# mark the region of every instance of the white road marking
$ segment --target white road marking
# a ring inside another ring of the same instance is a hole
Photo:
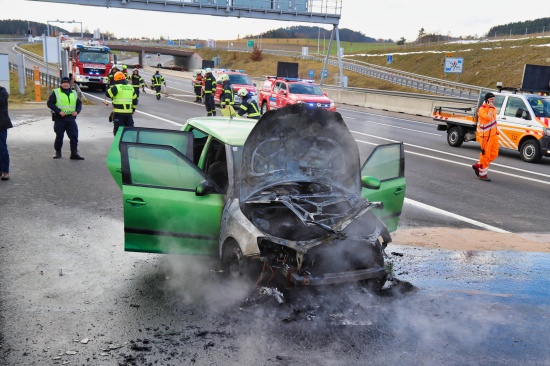
[[[479,221],[475,220],[459,215],[431,206],[424,204],[420,202],[405,198],[405,204],[409,204],[416,207],[429,211],[435,214],[442,215],[462,221],[466,222],[484,229],[500,233],[511,233],[508,231],[504,230],[497,227],[486,224]]]

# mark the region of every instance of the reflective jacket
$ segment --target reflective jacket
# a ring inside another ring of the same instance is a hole
[[[159,74],[154,74],[152,77],[151,82],[153,86],[160,86],[163,84],[165,84],[165,80],[163,76]]]
[[[194,87],[202,87],[203,79],[202,75],[199,74],[194,80],[193,83],[194,83]]]
[[[477,134],[482,137],[497,134],[497,119],[496,121],[497,113],[496,108],[485,103],[479,107],[478,111]]]
[[[220,95],[220,106],[223,107],[226,105],[230,105],[233,106],[234,104],[234,92],[232,87],[231,86],[230,82],[223,82],[222,91]]]
[[[82,107],[82,103],[78,96],[77,92],[71,89],[66,89],[58,88],[53,90],[48,99],[47,104],[48,108],[53,112],[53,121],[75,121],[76,117],[70,114],[75,111],[78,113],[80,113]],[[61,111],[65,112],[65,117],[60,116]]]
[[[145,86],[143,78],[138,74],[134,74],[132,73],[129,79],[130,79],[131,83],[134,88],[138,88],[143,87]]]
[[[204,90],[204,93],[207,94],[213,94],[216,88],[216,81],[215,77],[211,75],[212,76],[206,77],[205,76],[203,86]]]
[[[258,118],[261,116],[257,102],[249,95],[248,95],[244,97],[243,96],[242,101],[237,115],[242,116],[248,113],[248,118]]]
[[[138,99],[133,86],[126,84],[117,84],[109,88],[107,92],[107,96],[113,100],[113,112],[119,114],[130,114],[134,112],[138,103]]]

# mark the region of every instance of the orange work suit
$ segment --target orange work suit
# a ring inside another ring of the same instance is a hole
[[[496,108],[485,103],[478,108],[478,120],[476,134],[476,140],[481,144],[481,149],[479,161],[479,178],[482,179],[487,178],[488,171],[490,163],[495,160],[498,155],[499,149],[499,140],[496,117],[497,113]]]

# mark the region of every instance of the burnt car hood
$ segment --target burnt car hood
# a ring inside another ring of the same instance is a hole
[[[360,158],[357,144],[339,113],[327,111],[320,108],[313,108],[302,105],[291,105],[265,113],[252,130],[244,144],[241,171],[240,201],[242,206],[252,197],[273,186],[299,182],[326,184],[353,196],[360,196],[361,187],[360,176]]]

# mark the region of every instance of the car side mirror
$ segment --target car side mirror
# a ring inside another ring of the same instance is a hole
[[[257,84],[255,83],[253,83],[254,87],[257,87]]]
[[[527,111],[522,108],[518,108],[515,115],[516,118],[522,118],[527,120],[531,120],[531,117],[528,111]]]
[[[214,191],[215,188],[213,183],[207,180],[203,180],[196,186],[195,193],[196,196],[203,196],[208,194]]]
[[[278,91],[278,93],[283,95],[286,94],[285,90],[281,89]]]
[[[328,93],[327,92],[323,92],[323,95],[327,97],[328,97]]]
[[[370,176],[362,176],[361,179],[361,184],[363,188],[371,189],[373,190],[377,190],[380,188],[381,184],[380,180],[374,177]]]

